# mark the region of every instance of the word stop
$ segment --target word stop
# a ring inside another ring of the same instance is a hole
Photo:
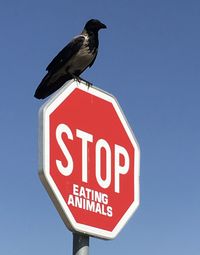
[[[107,189],[110,185],[112,180],[111,169],[112,164],[111,159],[111,149],[109,143],[104,139],[98,139],[95,145],[95,173],[96,179],[101,188]],[[56,159],[56,164],[59,171],[62,175],[67,176],[72,175],[74,165],[73,158],[66,144],[63,139],[63,134],[65,134],[69,140],[73,140],[74,136],[71,129],[65,124],[62,123],[57,126],[56,131],[56,139],[59,146],[68,163],[67,166],[62,164],[62,160]],[[127,174],[129,170],[130,160],[129,155],[127,151],[124,147],[114,143],[114,190],[116,193],[120,193],[120,180],[121,176]],[[76,129],[75,134],[77,138],[81,139],[82,167],[82,182],[88,183],[88,144],[93,142],[93,135],[80,129]],[[106,154],[106,175],[104,179],[102,178],[101,167],[101,150],[104,149]],[[122,156],[123,158],[123,165],[119,163]]]

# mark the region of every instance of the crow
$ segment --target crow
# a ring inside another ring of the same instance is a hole
[[[98,37],[98,30],[107,28],[105,24],[96,19],[91,19],[86,23],[84,28],[81,34],[73,38],[58,54],[49,64],[46,69],[47,73],[37,88],[35,92],[34,97],[38,99],[43,99],[47,97],[53,93],[57,90],[67,81],[74,78],[78,80],[81,79],[80,74],[87,68],[92,66],[95,60],[97,55],[99,42]]]

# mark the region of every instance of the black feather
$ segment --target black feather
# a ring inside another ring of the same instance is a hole
[[[70,43],[61,50],[58,54],[51,62],[47,67],[46,70],[50,72],[55,72],[59,69],[68,61],[69,61],[72,56],[78,52],[83,44],[84,40],[84,36],[80,35],[80,36],[75,37]]]
[[[67,81],[73,78],[70,74],[59,76],[56,79],[52,80],[52,75],[48,73],[47,73],[45,77],[42,80],[35,92],[34,97],[36,97],[38,99],[43,99],[47,97],[53,93],[57,90]]]

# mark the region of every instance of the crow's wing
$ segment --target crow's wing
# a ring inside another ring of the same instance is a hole
[[[58,70],[70,60],[73,55],[77,53],[83,44],[85,39],[86,38],[82,35],[80,35],[76,37],[72,39],[73,40],[58,53],[58,54],[51,62],[47,67],[46,70],[50,72],[54,72]]]
[[[94,58],[90,64],[89,65],[90,68],[94,63],[96,59],[98,51],[99,50],[96,50]]]

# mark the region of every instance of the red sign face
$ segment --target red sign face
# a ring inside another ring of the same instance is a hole
[[[131,130],[116,100],[112,96],[93,87],[89,88],[84,84],[71,81],[41,108],[40,117],[42,124],[41,136],[43,141],[42,145],[43,156],[41,160],[40,173],[43,182],[62,217],[67,226],[73,230],[86,233],[94,236],[111,239],[115,237],[135,211],[139,204],[139,147]]]

